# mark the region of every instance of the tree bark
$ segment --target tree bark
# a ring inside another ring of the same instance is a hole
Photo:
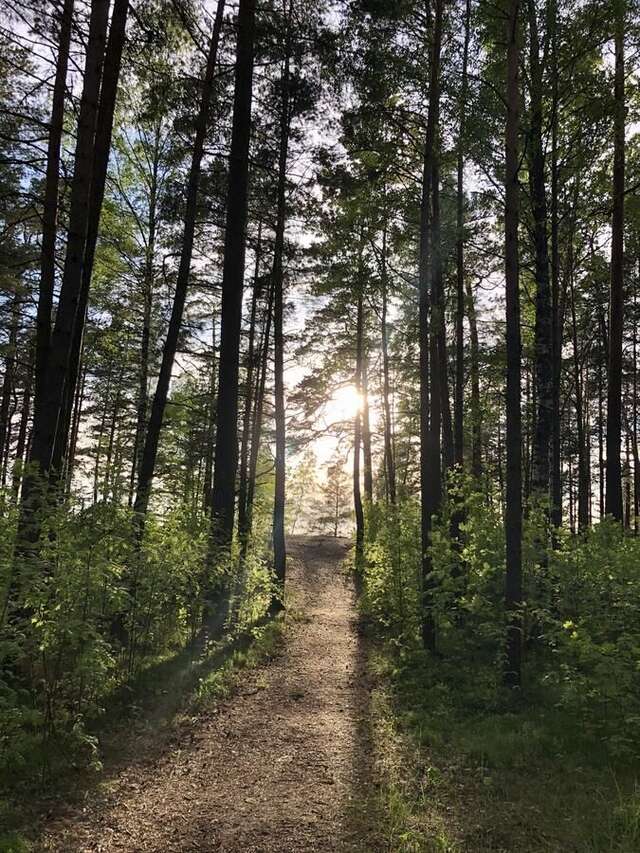
[[[395,462],[393,446],[393,429],[390,396],[390,369],[388,345],[387,315],[388,311],[388,285],[387,262],[387,224],[385,220],[382,237],[381,276],[382,299],[381,318],[381,336],[383,379],[384,444],[386,478],[389,500],[393,506],[396,502],[396,479]]]
[[[553,528],[558,529],[562,526],[562,486],[560,393],[563,326],[560,305],[560,264],[558,198],[559,169],[558,162],[558,110],[559,106],[558,83],[558,68],[557,3],[553,0],[551,6],[552,94],[551,155],[551,280],[552,322],[552,406],[551,425],[550,518]]]
[[[151,337],[151,326],[154,284],[154,270],[157,218],[158,177],[160,152],[160,128],[158,123],[155,132],[154,145],[149,188],[149,211],[147,244],[145,250],[145,264],[143,278],[143,320],[140,343],[140,360],[138,374],[138,392],[134,446],[132,465],[130,495],[132,494],[141,471],[142,455],[147,418],[148,405],[149,360]]]
[[[429,300],[433,293],[433,278],[432,181],[436,152],[439,117],[440,57],[442,33],[442,0],[435,0],[435,15],[432,39],[428,112],[425,137],[420,225],[419,262],[419,331],[420,365],[421,539],[422,601],[422,639],[424,647],[433,652],[436,648],[436,629],[433,594],[434,590],[433,564],[430,552],[432,519],[440,504],[441,494],[440,450],[440,390],[438,384],[433,382],[433,377],[437,377],[437,339],[438,319],[432,315],[429,322]],[[435,356],[436,365],[429,364]]]
[[[224,262],[222,289],[221,337],[218,389],[218,411],[212,504],[212,542],[226,549],[231,545],[234,524],[236,479],[238,455],[237,438],[238,385],[242,298],[245,260],[245,237],[247,214],[249,144],[250,140],[254,53],[255,15],[255,0],[240,0],[239,6],[232,135],[228,187]]]
[[[466,0],[465,7],[464,40],[462,62],[462,75],[459,106],[459,124],[457,148],[456,247],[456,326],[455,330],[456,342],[455,384],[454,399],[454,458],[457,465],[462,467],[464,463],[464,419],[463,414],[464,380],[464,326],[465,304],[464,263],[464,168],[465,124],[468,86],[468,59],[470,36],[470,23],[471,5],[470,0]]]
[[[373,475],[372,452],[369,397],[368,388],[368,357],[365,342],[363,348],[361,379],[362,421],[363,470],[363,479],[365,500],[371,505],[373,502]]]
[[[466,281],[467,314],[469,322],[470,340],[471,405],[472,449],[471,471],[477,488],[482,481],[482,416],[480,392],[479,340],[475,304],[471,283]]]
[[[624,29],[625,7],[624,0],[617,0],[615,27],[615,72],[614,95],[615,99],[614,126],[613,199],[610,298],[606,446],[606,481],[605,512],[619,522],[623,521],[621,454],[622,359],[624,280],[624,200],[625,178],[625,90]]]
[[[574,273],[572,268],[569,273],[571,304],[572,334],[574,371],[574,390],[576,421],[576,431],[578,447],[578,511],[577,518],[579,531],[587,530],[589,523],[589,460],[585,434],[585,413],[583,403],[583,385],[578,336],[575,300]]]
[[[11,420],[10,403],[14,391],[15,367],[17,348],[17,341],[20,322],[20,311],[23,297],[16,287],[11,304],[11,318],[9,324],[9,334],[2,388],[0,395],[0,455],[1,479],[3,486],[6,482],[8,458],[7,457],[7,447],[10,442],[10,430]]]
[[[26,372],[20,419],[18,430],[14,466],[12,480],[12,492],[17,501],[19,493],[22,477],[22,473],[27,445],[27,434],[30,412],[30,408],[32,387],[34,370],[33,369],[33,349],[31,349],[30,357]]]
[[[74,0],[64,0],[60,21],[56,67],[47,150],[47,161],[44,192],[42,226],[42,242],[40,266],[40,279],[36,325],[35,399],[40,403],[43,399],[51,333],[51,325],[55,279],[58,202],[60,171],[61,143],[64,123],[64,113],[66,86],[73,18]]]
[[[241,538],[247,535],[247,495],[249,451],[253,408],[254,404],[254,374],[256,367],[256,354],[255,339],[257,310],[261,295],[262,285],[260,274],[260,268],[262,249],[262,221],[258,225],[250,319],[245,388],[245,398],[240,446],[239,480],[238,499],[238,531]]]
[[[268,372],[271,329],[273,315],[274,293],[273,284],[269,289],[269,296],[266,310],[259,375],[257,385],[252,429],[251,446],[249,460],[248,481],[247,485],[246,534],[241,544],[245,551],[252,528],[253,510],[257,470],[261,439],[266,381]]]
[[[80,288],[74,316],[59,414],[53,449],[51,466],[55,484],[63,468],[64,457],[67,453],[72,414],[79,374],[80,356],[88,305],[88,301],[110,154],[114,114],[129,5],[129,0],[115,0],[104,58],[104,65],[101,83],[99,107],[97,115],[89,200],[87,214],[88,218],[80,270]]]
[[[274,556],[274,571],[279,590],[273,604],[277,608],[283,604],[286,567],[285,513],[286,487],[286,436],[284,384],[284,280],[283,261],[285,232],[287,216],[286,191],[287,164],[291,118],[289,88],[291,40],[290,32],[292,4],[290,0],[288,9],[286,25],[286,44],[281,83],[281,94],[280,135],[278,165],[277,210],[272,277],[274,293],[274,377],[275,431],[275,477],[272,533]]]
[[[537,18],[535,0],[528,0],[530,73],[530,110],[529,147],[531,204],[534,223],[535,274],[536,286],[536,313],[534,337],[534,382],[536,406],[532,453],[532,492],[535,499],[548,507],[550,491],[550,443],[552,428],[553,402],[553,374],[552,297],[550,283],[547,226],[547,210],[543,140],[543,83]]]
[[[505,265],[507,377],[506,400],[507,429],[506,444],[507,465],[505,522],[506,558],[505,602],[508,619],[504,680],[508,686],[515,687],[521,684],[521,660],[522,638],[520,609],[522,601],[522,492],[521,359],[518,229],[519,219],[519,192],[518,179],[519,167],[518,130],[520,91],[519,82],[519,38],[518,34],[519,0],[508,0],[507,7],[508,18],[506,34],[507,50],[506,91],[507,112],[505,138]]]
[[[109,4],[108,0],[92,0],[83,87],[78,124],[74,171],[70,197],[66,255],[54,329],[47,355],[47,364],[44,380],[37,389],[34,404],[34,421],[30,461],[36,465],[41,476],[47,478],[52,468],[56,436],[61,423],[62,410],[77,311],[79,305],[93,170],[99,93],[104,63]],[[32,520],[33,500],[39,496],[32,473],[25,478],[23,485],[23,515],[20,526],[29,525]],[[32,532],[31,539],[37,535]]]
[[[359,406],[354,416],[354,450],[353,473],[353,488],[354,508],[356,520],[356,565],[359,566],[363,557],[364,545],[364,515],[361,491],[360,472],[362,433],[362,414]],[[363,296],[361,290],[358,294],[357,307],[355,383],[357,391],[361,394],[362,384],[364,317]]]

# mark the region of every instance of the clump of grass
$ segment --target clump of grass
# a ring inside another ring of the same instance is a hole
[[[250,642],[246,649],[237,649],[221,667],[209,673],[200,679],[194,692],[192,703],[195,708],[202,708],[213,701],[228,698],[232,693],[237,684],[240,673],[244,670],[255,668],[265,661],[275,656],[281,643],[285,624],[283,619],[278,618],[252,630]]]
[[[525,689],[516,699],[503,691],[489,664],[464,669],[453,655],[444,661],[426,657],[422,652],[402,652],[378,645],[370,654],[370,668],[377,681],[372,708],[373,726],[382,778],[378,796],[389,850],[405,853],[507,850],[546,853],[561,850],[579,850],[588,853],[636,853],[640,848],[640,791],[631,768],[617,764],[607,750],[568,709],[554,707],[551,695],[531,697]]]
[[[18,834],[14,832],[0,835],[0,853],[28,853],[32,849],[30,844]]]

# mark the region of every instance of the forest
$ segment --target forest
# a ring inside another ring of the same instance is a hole
[[[639,851],[640,824],[640,4],[631,0],[0,0],[0,850],[259,851]]]

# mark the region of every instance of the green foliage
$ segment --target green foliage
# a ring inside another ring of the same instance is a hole
[[[2,530],[0,589],[6,592],[13,577],[24,592],[19,612],[10,606],[0,637],[0,784],[49,776],[64,766],[99,767],[98,743],[92,731],[119,688],[154,664],[178,654],[199,632],[206,598],[211,591],[224,587],[223,574],[239,574],[239,569],[207,564],[209,518],[188,506],[178,505],[162,516],[149,514],[142,550],[136,549],[132,511],[114,504],[98,503],[85,509],[63,504],[47,511],[37,558],[27,554],[14,557],[15,513],[0,517]],[[265,523],[259,515],[253,544],[244,559],[243,581],[235,620],[239,629],[252,625],[263,615],[272,597],[272,578],[264,551],[266,537],[258,535]]]
[[[540,513],[532,512],[526,522],[524,556],[525,601],[522,615],[523,637],[526,655],[525,690],[535,690],[535,701],[562,719],[568,730],[575,726],[599,754],[603,750],[613,760],[636,759],[640,740],[640,682],[637,675],[640,656],[640,542],[636,537],[622,535],[619,526],[604,520],[583,537],[565,538],[540,561],[541,543],[548,536]],[[503,603],[504,567],[504,537],[499,508],[486,507],[465,482],[451,484],[448,501],[434,528],[432,551],[436,580],[435,604],[440,647],[453,666],[483,673],[466,694],[468,706],[502,706],[509,701],[500,692],[499,676],[505,626]],[[375,508],[376,537],[366,545],[363,602],[365,613],[404,654],[418,646],[420,602],[419,512],[415,501],[407,501],[396,508]],[[515,729],[506,735],[503,721],[494,733],[505,748],[514,736],[521,751],[546,735],[528,727],[520,731],[521,718],[515,717]],[[438,690],[462,689],[453,671],[438,683]],[[462,510],[459,541],[451,535],[453,513]],[[493,737],[490,725],[486,737]]]

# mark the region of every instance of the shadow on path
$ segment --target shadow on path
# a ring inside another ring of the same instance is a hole
[[[372,786],[372,747],[367,734],[368,702],[366,655],[358,625],[353,586],[341,567],[350,542],[316,537],[297,537],[290,543],[291,557],[288,583],[295,609],[304,615],[290,620],[283,649],[277,657],[247,674],[236,694],[147,745],[146,740],[108,776],[99,793],[90,794],[82,807],[72,806],[52,820],[41,837],[39,849],[63,851],[228,851],[243,853],[254,851],[383,851],[375,835],[375,822],[365,806]]]

